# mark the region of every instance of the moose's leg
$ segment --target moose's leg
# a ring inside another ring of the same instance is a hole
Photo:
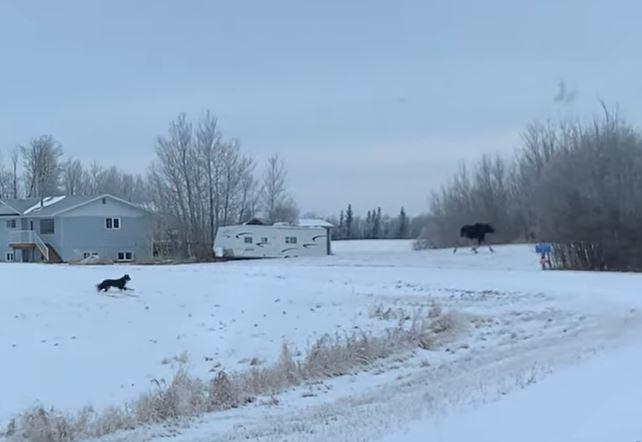
[[[472,251],[476,254],[478,253],[478,249],[481,245],[482,241],[481,239],[477,239],[477,245],[473,245],[472,247]]]
[[[494,250],[491,245],[488,245],[488,247],[491,253],[494,253]]]
[[[456,253],[458,248],[456,246],[453,251],[453,255],[454,254]]]

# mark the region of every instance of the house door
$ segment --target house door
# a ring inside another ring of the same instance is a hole
[[[12,249],[13,257],[13,262],[22,262],[23,258],[22,250],[20,249]]]

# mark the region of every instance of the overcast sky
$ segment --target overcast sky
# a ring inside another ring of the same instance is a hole
[[[450,176],[460,160],[488,152],[510,153],[519,143],[519,132],[532,120],[568,116],[586,117],[598,111],[597,98],[619,105],[624,115],[636,125],[642,116],[642,27],[639,23],[642,9],[638,2],[544,1],[358,1],[340,0],[306,1],[9,1],[0,3],[0,146],[3,151],[36,135],[50,134],[60,141],[68,155],[142,173],[153,156],[156,135],[166,132],[168,122],[182,111],[195,118],[206,108],[218,115],[224,135],[240,139],[242,147],[262,159],[277,151],[288,161],[290,190],[304,211],[336,212],[350,201],[359,213],[377,205],[395,214],[403,204],[412,215],[427,210],[427,194]],[[555,102],[559,81],[564,80],[574,98]]]

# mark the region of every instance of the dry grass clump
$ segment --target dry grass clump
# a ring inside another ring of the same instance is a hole
[[[188,419],[209,412],[231,409],[255,401],[258,396],[270,397],[301,384],[356,372],[377,361],[415,348],[432,349],[453,339],[466,325],[465,318],[454,313],[441,314],[441,309],[433,306],[427,314],[416,314],[407,327],[402,321],[379,337],[363,331],[340,335],[326,335],[311,344],[303,356],[297,359],[287,345],[283,344],[278,360],[270,366],[253,366],[245,371],[229,373],[220,370],[210,381],[204,381],[190,375],[181,365],[168,385],[163,381],[155,380],[155,387],[132,402],[119,407],[110,407],[98,413],[88,406],[73,415],[64,414],[54,409],[39,407],[26,411],[10,422],[3,434],[11,440],[42,442],[62,442],[101,436],[123,430],[133,429],[140,426]],[[174,359],[180,361],[186,360],[186,354]]]

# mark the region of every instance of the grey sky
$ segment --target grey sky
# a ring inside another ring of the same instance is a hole
[[[619,105],[625,115],[636,124],[642,116],[642,58],[642,28],[638,23],[642,8],[637,2],[545,1],[318,1],[4,1],[0,6],[0,147],[5,149],[40,134],[52,134],[63,144],[67,154],[88,161],[94,160],[142,172],[153,156],[155,138],[180,111],[196,117],[207,107],[218,115],[225,135],[239,138],[244,149],[262,158],[279,151],[289,164],[291,190],[303,210],[334,213],[351,201],[359,213],[380,204],[385,211],[396,212],[404,204],[410,213],[425,211],[428,191],[439,186],[456,169],[457,161],[484,152],[510,152],[519,143],[519,132],[533,119],[589,115],[597,110],[597,97]],[[569,103],[554,100],[561,79],[578,95]]]

